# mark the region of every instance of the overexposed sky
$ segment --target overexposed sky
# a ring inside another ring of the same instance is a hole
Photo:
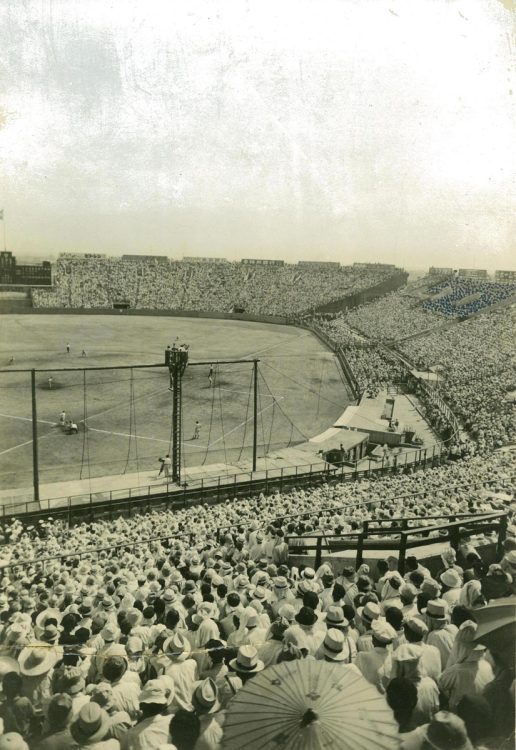
[[[515,13],[512,0],[75,0],[0,0],[0,208],[4,208],[8,250],[34,257],[68,251],[304,259],[395,262],[408,267],[442,266],[516,269]]]

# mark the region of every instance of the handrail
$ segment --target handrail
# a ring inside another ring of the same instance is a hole
[[[273,519],[260,529],[273,525],[278,521],[287,521],[290,519],[298,520],[306,516],[319,516],[329,511],[335,511],[344,510],[349,507],[355,508],[372,503],[377,503],[381,501],[379,499],[362,501],[360,504],[348,502],[341,505],[336,505],[326,506],[316,511],[310,510],[304,512],[278,516]],[[473,484],[470,482],[465,482],[448,486],[447,489],[451,490],[466,487],[473,490],[496,480],[478,480]],[[428,494],[428,490],[422,490],[419,492],[409,492],[398,494],[388,500],[401,500],[409,497],[416,498],[421,495]],[[217,535],[221,532],[227,531],[238,526],[248,530],[250,524],[233,523],[222,526],[217,529]],[[407,517],[399,517],[385,520],[397,520]],[[437,518],[448,517],[439,514]],[[460,514],[451,514],[451,517],[455,517]]]
[[[251,471],[233,475],[220,475],[210,478],[191,481],[184,486],[167,483],[163,485],[148,485],[110,490],[101,490],[74,495],[40,500],[38,508],[30,509],[34,501],[1,506],[0,512],[4,519],[13,516],[47,514],[52,511],[56,513],[65,510],[79,509],[97,502],[94,497],[110,495],[101,502],[115,503],[114,496],[123,493],[122,501],[128,499],[136,500],[172,498],[177,497],[185,501],[187,497],[201,493],[203,498],[206,493],[234,488],[235,491],[245,486],[250,488],[278,480],[285,482],[292,480],[319,479],[333,477],[346,481],[402,469],[406,467],[414,467],[441,460],[443,451],[441,442],[425,448],[416,446],[405,453],[400,461],[396,455],[391,463],[372,467],[373,460],[368,458],[369,466],[363,469],[357,469],[358,462],[355,462],[355,468],[350,470],[343,466],[339,467],[333,465],[314,470],[314,463],[253,472]],[[24,505],[26,510],[19,510]],[[318,465],[323,461],[317,460]]]
[[[191,536],[191,532],[186,531],[180,534],[172,533],[162,536],[152,537],[135,541],[131,540],[126,540],[114,546],[84,549],[73,553],[60,554],[42,558],[13,562],[0,566],[0,570],[9,569],[24,566],[32,566],[54,560],[63,560],[86,556],[98,555],[102,552],[111,551],[129,547],[133,548],[170,539],[176,536]],[[369,519],[363,522],[369,535],[387,536],[398,535],[406,529],[394,527],[380,529],[371,529],[369,524],[383,523],[388,522],[378,519]],[[378,499],[365,500],[358,504],[350,502],[337,506],[328,506],[315,512],[319,515],[329,511],[340,511],[350,508],[354,509],[378,503]],[[440,514],[432,516],[426,516],[426,520],[433,519],[454,518],[483,519],[486,514],[478,515],[463,513],[454,513],[452,514]],[[301,513],[275,517],[267,523],[267,527],[278,521],[283,521],[289,518],[301,518],[314,515],[313,509]],[[451,485],[448,489],[454,489],[465,487],[472,489],[489,483],[496,480],[487,480],[473,485],[466,483]],[[337,535],[324,534],[326,538],[356,537],[365,533],[358,530]],[[228,532],[238,524],[232,524],[215,529],[215,538],[219,541],[222,533]],[[397,500],[409,497],[415,498],[428,493],[426,490],[418,493],[404,493],[389,499]],[[419,517],[405,516],[390,518],[389,521],[403,521],[407,523],[420,521]],[[309,535],[297,538],[308,539],[321,539],[319,535]],[[426,532],[433,527],[423,527]],[[248,530],[249,524],[243,527]],[[414,533],[413,528],[408,531]]]
[[[26,566],[36,566],[54,560],[61,560],[88,557],[95,555],[98,557],[100,553],[108,551],[110,552],[129,547],[133,548],[146,545],[155,542],[165,541],[178,536],[174,532],[164,536],[152,537],[135,541],[127,541],[114,545],[89,549],[82,549],[72,553],[68,552],[63,554],[58,554],[41,558],[12,562],[0,566],[0,571]]]
[[[462,520],[456,521],[445,525],[441,524],[427,527],[423,527],[419,529],[408,529],[400,531],[400,535],[407,537],[414,534],[421,533],[429,534],[437,531],[438,532],[443,530],[450,531],[456,528],[459,529],[467,523],[473,524],[477,522],[482,522],[508,516],[507,512],[500,511],[495,513],[485,514],[474,516],[468,521]]]
[[[483,522],[487,520],[508,516],[506,512],[501,511],[496,513],[479,515],[471,514],[456,514],[428,517],[431,518],[455,518],[459,515],[462,516],[461,520],[445,524],[440,524],[432,526],[402,527],[379,529],[371,529],[368,524],[381,521],[372,520],[364,522],[364,530],[358,529],[354,531],[337,534],[324,534],[325,539],[343,539],[356,537],[362,535],[365,541],[370,536],[384,536],[387,538],[394,536],[408,536],[418,534],[426,534],[448,529],[459,528],[465,524],[470,523]],[[319,540],[322,534],[309,534],[299,536],[290,534],[289,539],[308,540]],[[421,520],[416,518],[406,517],[406,522]],[[298,546],[308,546],[303,544]]]
[[[383,537],[381,544],[384,550],[395,549],[398,553],[398,566],[401,574],[404,574],[406,551],[414,547],[424,547],[448,541],[457,552],[461,538],[465,536],[476,535],[489,531],[498,531],[497,547],[500,553],[507,531],[508,513],[502,511],[494,513],[475,515],[450,523],[395,530],[394,534],[389,534],[392,530],[369,529],[368,522],[364,522],[364,529],[337,535],[308,535],[287,537],[287,542],[295,538],[298,543],[289,547],[289,554],[304,554],[300,550],[315,551],[315,568],[319,567],[322,561],[323,539],[327,550],[331,551],[331,539],[334,543],[350,541],[350,550],[355,550],[355,563],[357,567],[362,563],[364,549],[379,549],[379,544],[367,545],[369,537]],[[409,536],[417,537],[409,542]],[[394,535],[400,539],[393,539]],[[312,546],[309,542],[316,542]]]

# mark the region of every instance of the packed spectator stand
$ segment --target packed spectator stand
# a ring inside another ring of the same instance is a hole
[[[516,329],[516,308],[495,310],[463,322],[456,326],[404,342],[400,346],[400,351],[420,368],[435,367],[439,373],[440,380],[439,386],[451,407],[477,442],[479,451],[485,452],[515,441],[516,434],[515,411],[515,364],[514,344]]]
[[[479,610],[488,602],[514,593],[516,546],[513,496],[514,462],[510,453],[501,452],[422,471],[353,484],[337,484],[180,510],[71,526],[48,519],[28,528],[18,519],[4,525],[2,532],[1,657],[4,702],[0,708],[6,738],[15,732],[19,748],[88,747],[101,739],[109,748],[223,747],[225,729],[231,734],[233,696],[245,696],[245,685],[269,666],[286,662],[323,661],[371,684],[393,709],[395,737],[407,748],[442,722],[452,722],[473,741],[509,738],[514,717],[508,700],[499,705],[501,685],[510,686],[514,673],[502,655],[474,641]],[[382,521],[387,539],[392,519],[401,513],[424,526],[427,516],[441,513],[486,513],[502,509],[509,514],[508,534],[501,563],[487,566],[478,550],[492,538],[469,538],[457,561],[453,548],[443,549],[441,569],[433,574],[414,558],[402,577],[395,558],[336,572],[328,561],[317,570],[291,564],[286,536],[359,530],[366,520]],[[479,728],[473,721],[476,706],[482,707],[484,719]]]
[[[478,312],[508,299],[516,294],[516,283],[500,283],[475,279],[461,278],[457,276],[429,288],[428,293],[436,296],[422,304],[424,309],[436,312],[453,317],[464,317]]]
[[[253,747],[316,747],[329,736],[322,710],[326,692],[313,690],[314,675],[325,675],[341,691],[335,748],[368,748],[507,749],[514,746],[514,608],[516,589],[516,531],[513,451],[499,448],[514,441],[514,310],[500,309],[444,329],[440,324],[454,313],[422,309],[423,283],[322,323],[322,328],[342,350],[362,390],[382,389],[406,375],[407,365],[383,345],[397,340],[400,353],[416,368],[437,367],[441,377],[435,387],[458,414],[471,438],[462,447],[461,458],[424,470],[405,469],[353,483],[333,483],[226,502],[73,525],[47,518],[31,526],[16,518],[3,524],[0,551],[0,678],[2,682],[0,750],[101,748],[107,750],[198,750]],[[303,537],[362,532],[365,522],[381,522],[385,540],[392,539],[393,519],[401,517],[435,537],[436,518],[462,513],[477,516],[494,512],[507,514],[507,537],[491,562],[496,540],[491,533],[467,537],[458,550],[441,544],[437,565],[409,557],[402,573],[395,555],[353,568],[332,558],[317,568],[297,561],[291,548],[303,547]],[[232,279],[245,280],[246,307],[265,314],[295,314],[301,307],[295,296],[308,293],[292,267],[283,272],[286,286],[269,283],[282,278],[278,269],[241,270],[222,263],[208,283],[200,270],[174,269],[157,261],[149,279],[153,307],[161,289],[170,308],[226,310],[234,303]],[[117,266],[97,283],[85,268],[67,273],[64,264],[53,298],[37,291],[35,304],[75,307],[110,306],[116,297],[146,307],[146,283]],[[492,610],[506,608],[513,623],[499,640],[489,618]],[[311,305],[338,288],[312,271]],[[296,722],[281,713],[291,693],[299,694]],[[279,691],[276,709],[267,705],[267,692]],[[440,327],[411,340],[400,341],[416,330],[425,331]],[[313,689],[300,690],[309,674]],[[363,701],[350,711],[357,694]]]
[[[294,314],[373,286],[393,274],[393,269],[379,266],[365,268],[353,266],[308,266],[288,264],[278,265],[255,265],[242,262],[220,262],[216,263],[148,258],[118,258],[66,256],[58,259],[55,266],[53,290],[33,289],[32,298],[35,307],[54,308],[112,308],[116,302],[125,302],[134,309],[188,310],[210,312],[230,312],[235,308],[241,308],[248,313],[285,316]]]

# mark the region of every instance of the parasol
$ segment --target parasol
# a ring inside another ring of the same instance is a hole
[[[493,600],[485,606],[474,610],[474,617],[478,624],[474,640],[483,644],[493,652],[503,653],[514,652],[516,641],[516,596],[512,596]]]
[[[384,696],[368,683],[353,665],[344,665],[306,659],[271,666],[248,681],[230,702],[224,726],[223,749],[228,750],[347,750],[391,750],[399,747],[398,726]]]

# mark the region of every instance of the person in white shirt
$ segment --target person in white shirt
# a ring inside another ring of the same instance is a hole
[[[414,616],[406,619],[403,624],[404,633],[407,643],[417,645],[421,647],[420,667],[422,673],[427,675],[436,681],[438,680],[441,674],[441,656],[439,651],[435,646],[427,644],[424,640],[428,633],[428,627],[420,616]]]
[[[396,636],[396,631],[382,618],[375,619],[371,625],[372,635],[372,649],[369,651],[362,651],[357,654],[355,664],[367,681],[374,685],[383,692],[389,681],[391,670],[391,654],[387,647],[392,643]]]
[[[174,694],[174,681],[165,677],[161,677],[157,679],[149,680],[140,692],[139,701],[141,716],[140,721],[121,738],[121,750],[154,750],[167,744],[169,740],[169,733],[170,715],[166,713]]]
[[[187,710],[191,710],[191,697],[194,683],[198,678],[198,670],[196,661],[192,658],[190,658],[191,648],[189,641],[182,635],[178,633],[165,641],[163,645],[163,651],[169,660],[169,664],[164,669],[164,674],[173,679],[174,689],[174,694],[171,700],[171,704],[177,708],[183,708]]]
[[[435,646],[439,651],[441,658],[441,670],[445,669],[457,632],[457,627],[449,622],[449,608],[447,602],[440,598],[428,601],[427,607],[422,610],[422,614],[425,614],[429,630],[426,640],[427,644]]]

